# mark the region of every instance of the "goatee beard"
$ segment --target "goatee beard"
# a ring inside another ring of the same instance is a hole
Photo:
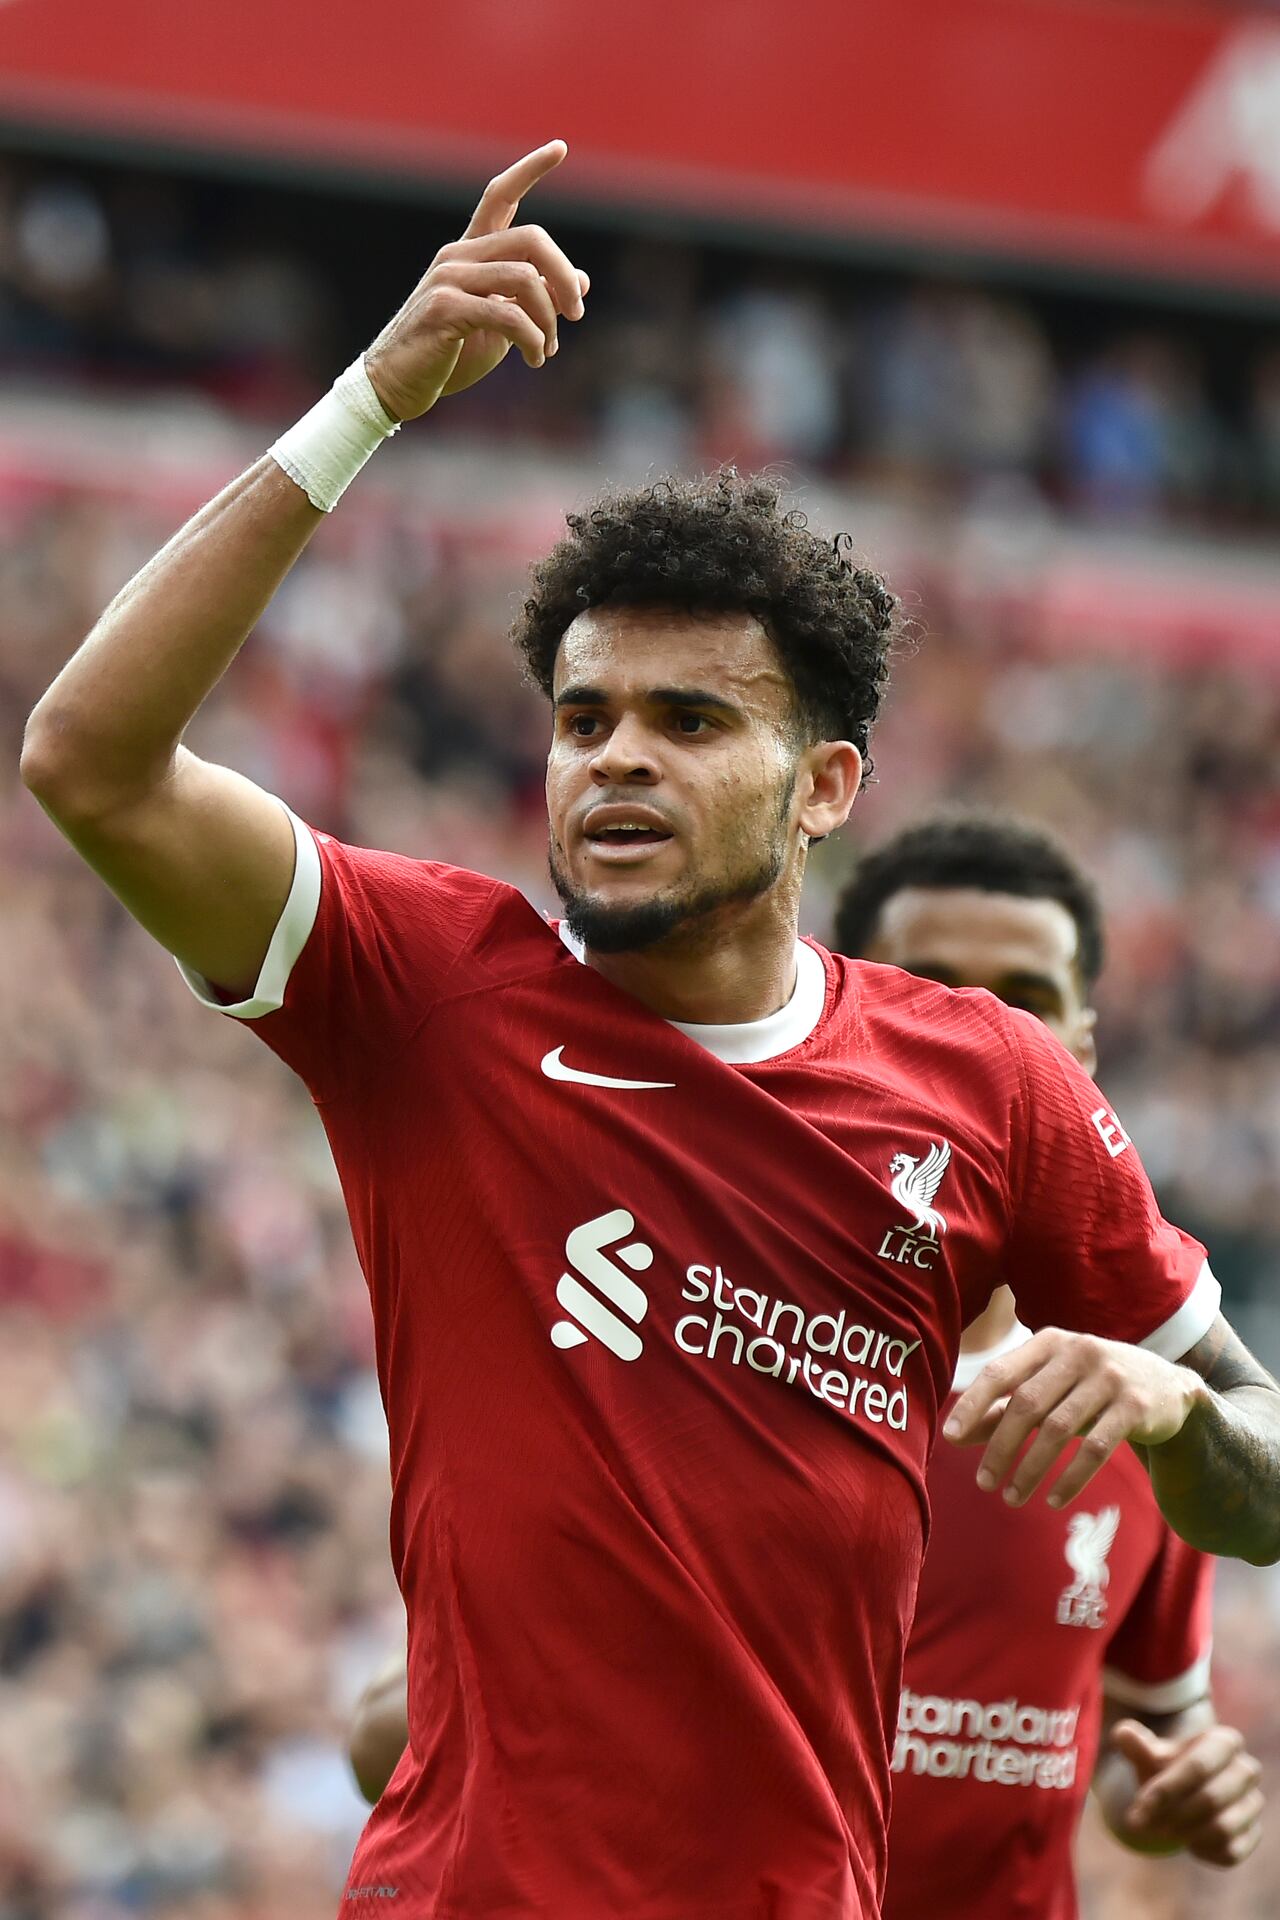
[[[603,955],[645,951],[677,932],[705,922],[721,908],[748,903],[769,891],[778,881],[785,862],[785,843],[779,836],[766,858],[748,875],[734,883],[708,887],[692,895],[673,891],[633,904],[612,905],[588,894],[576,892],[557,860],[554,845],[549,852],[550,876],[565,910],[565,922],[571,934],[587,949]]]

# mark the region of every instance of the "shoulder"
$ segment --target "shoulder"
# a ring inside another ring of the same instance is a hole
[[[477,968],[486,978],[509,977],[568,957],[548,920],[513,884],[449,864],[346,843],[321,833],[314,834],[321,865],[321,892],[318,928],[323,941],[361,950],[374,965],[425,967],[440,986],[445,972],[466,956],[468,973]]]
[[[484,901],[515,890],[484,875],[440,861],[425,859],[346,841],[312,827],[311,832],[320,855],[324,877],[343,886],[380,894],[407,904],[434,902],[444,893],[462,900]]]
[[[1037,1047],[1040,1024],[1032,1016],[1016,1013],[984,989],[954,989],[883,964],[828,953],[826,959],[835,976],[838,999],[860,1031],[865,1049],[874,1049],[905,1067],[957,1075],[972,1090],[1002,1094],[1024,1089],[1026,1077],[1023,1059],[1027,1045]]]
[[[437,916],[449,908],[473,921],[494,917],[517,924],[526,919],[549,932],[547,921],[513,885],[448,863],[343,842],[329,835],[312,830],[321,859],[322,883],[341,892],[347,905],[367,904],[392,914]]]

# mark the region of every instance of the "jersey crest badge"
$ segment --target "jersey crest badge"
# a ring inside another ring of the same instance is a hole
[[[1098,1629],[1104,1625],[1107,1611],[1105,1593],[1110,1577],[1107,1558],[1116,1537],[1121,1509],[1112,1505],[1095,1514],[1077,1513],[1069,1521],[1064,1551],[1074,1577],[1058,1598],[1057,1619],[1060,1624]]]
[[[941,1235],[947,1231],[947,1217],[933,1204],[950,1162],[952,1151],[949,1141],[932,1142],[922,1158],[899,1150],[889,1162],[890,1191],[895,1200],[912,1216],[911,1224],[892,1227],[887,1231],[879,1249],[880,1257],[926,1269],[935,1266]]]

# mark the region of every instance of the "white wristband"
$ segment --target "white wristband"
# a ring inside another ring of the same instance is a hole
[[[332,512],[343,492],[383,441],[399,430],[400,424],[387,415],[369,378],[362,355],[338,377],[327,394],[269,448],[269,454],[320,511]]]

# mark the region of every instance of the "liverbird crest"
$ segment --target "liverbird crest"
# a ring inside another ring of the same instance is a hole
[[[1104,1626],[1107,1614],[1106,1592],[1110,1579],[1107,1557],[1116,1539],[1120,1518],[1120,1507],[1111,1505],[1094,1514],[1078,1513],[1071,1517],[1064,1546],[1065,1555],[1075,1577],[1058,1597],[1056,1616],[1061,1625],[1099,1629]]]
[[[1107,1565],[1107,1557],[1116,1536],[1120,1516],[1118,1507],[1110,1506],[1095,1514],[1079,1513],[1071,1517],[1064,1551],[1074,1574],[1073,1590],[1079,1594],[1087,1589],[1100,1590],[1109,1584],[1110,1571]]]
[[[921,1159],[900,1150],[893,1155],[888,1168],[892,1176],[890,1190],[893,1196],[914,1218],[913,1233],[935,1239],[948,1228],[946,1219],[933,1203],[951,1158],[951,1145],[944,1140],[932,1144]]]

